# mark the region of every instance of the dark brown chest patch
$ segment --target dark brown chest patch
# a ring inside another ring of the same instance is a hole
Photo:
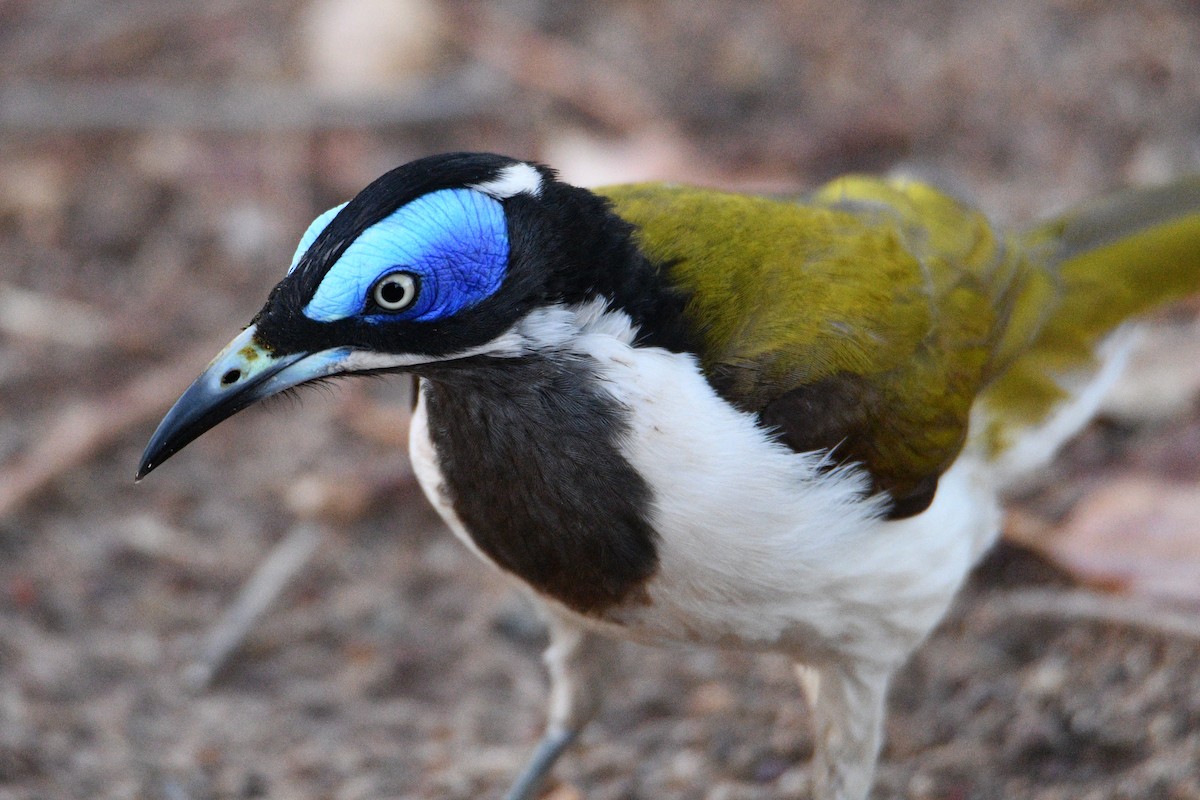
[[[656,537],[647,517],[652,498],[648,485],[623,456],[616,442],[627,433],[626,411],[599,389],[595,375],[583,359],[566,357],[513,361],[501,365],[429,377],[422,383],[430,434],[452,506],[477,546],[501,567],[577,611],[592,615],[637,597],[657,568]]]

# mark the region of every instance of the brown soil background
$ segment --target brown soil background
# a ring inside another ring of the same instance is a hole
[[[131,480],[142,445],[173,398],[256,310],[310,219],[395,164],[435,150],[486,149],[547,160],[578,181],[663,177],[768,191],[800,189],[847,170],[918,169],[973,195],[995,218],[1016,224],[1106,189],[1200,171],[1200,5],[1182,0],[719,2],[364,2],[360,3],[7,0],[0,4],[0,799],[469,798],[497,796],[540,732],[546,683],[538,659],[545,635],[527,603],[442,530],[412,485],[405,449],[406,381],[353,382],[240,416],[204,437],[139,486]],[[922,800],[1200,798],[1200,636],[1186,625],[1200,606],[1175,590],[1172,610],[1110,579],[1097,611],[1070,611],[1079,576],[1012,548],[993,556],[895,685],[876,797]],[[800,795],[811,745],[801,698],[784,661],[722,652],[631,648],[613,674],[608,707],[558,769],[549,798],[742,800]],[[1200,409],[1186,384],[1167,412],[1104,417],[1064,454],[1043,484],[1017,500],[1013,536],[1053,548],[1080,509],[1135,482],[1151,493],[1194,489],[1200,477]],[[180,674],[271,547],[303,523],[317,526],[320,545],[207,689],[191,692]],[[1195,350],[1164,354],[1167,370],[1139,387],[1148,405],[1195,368]],[[1161,328],[1193,326],[1195,303],[1162,314]],[[1153,569],[1138,591],[1154,593]]]

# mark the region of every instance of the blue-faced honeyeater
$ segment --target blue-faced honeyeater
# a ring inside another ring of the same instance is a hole
[[[1044,463],[1092,415],[1128,351],[1125,320],[1200,288],[1200,180],[1116,194],[1016,233],[999,231],[976,209],[922,182],[854,176],[833,181],[797,202],[655,183],[588,190],[566,184],[545,166],[490,154],[450,154],[421,159],[395,169],[313,223],[261,311],[174,404],[147,446],[139,477],[226,417],[270,395],[319,378],[360,373],[409,373],[420,377],[410,445],[418,480],[449,526],[468,546],[538,598],[549,619],[552,699],[548,729],[508,797],[527,800],[600,702],[614,637],[775,651],[794,659],[817,732],[812,785],[819,800],[860,800],[867,795],[879,749],[887,680],[944,614],[967,571],[998,535],[1000,491]]]

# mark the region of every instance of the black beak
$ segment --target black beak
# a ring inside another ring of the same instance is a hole
[[[230,343],[179,398],[160,423],[145,449],[136,476],[138,481],[189,443],[222,421],[260,400],[302,383],[341,372],[340,362],[347,356],[348,350],[328,350],[313,354],[303,353],[275,356],[254,341],[255,326],[251,325]]]

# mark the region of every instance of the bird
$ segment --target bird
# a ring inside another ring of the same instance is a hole
[[[288,269],[252,320],[181,395],[150,438],[137,473],[138,480],[205,431],[257,401],[306,383],[359,374],[411,374],[418,382],[409,447],[416,479],[449,528],[468,548],[536,598],[548,621],[549,714],[545,732],[505,796],[531,800],[602,701],[617,642],[676,643],[782,654],[793,661],[815,733],[810,785],[817,800],[861,800],[869,794],[880,750],[889,680],[945,614],[969,570],[998,538],[1004,491],[1033,475],[1092,416],[1129,355],[1133,318],[1200,289],[1200,179],[1116,192],[1021,229],[1001,230],[967,200],[910,177],[847,174],[798,197],[765,197],[662,182],[576,188],[542,163],[486,153],[449,153],[421,158],[386,172],[347,202],[318,216],[301,238]]]

